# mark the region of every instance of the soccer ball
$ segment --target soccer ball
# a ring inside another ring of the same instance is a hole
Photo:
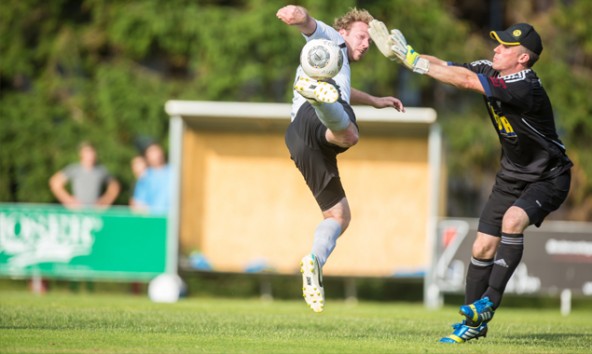
[[[150,281],[148,288],[148,296],[153,302],[168,303],[173,303],[179,300],[179,299],[186,290],[186,286],[183,280],[177,274],[161,274]]]
[[[333,77],[338,74],[342,67],[343,63],[343,55],[340,47],[334,42],[324,39],[314,39],[309,41],[308,41],[301,51],[300,62],[303,70],[305,74],[314,79],[319,80],[328,79]]]

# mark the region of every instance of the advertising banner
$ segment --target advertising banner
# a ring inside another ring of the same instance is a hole
[[[96,280],[147,281],[159,274],[165,272],[167,248],[167,220],[165,216],[153,216],[134,214],[126,207],[114,207],[102,210],[92,209],[70,210],[60,206],[24,204],[0,204],[0,276],[21,277],[41,276],[48,278],[59,278],[73,280]]]
[[[558,294],[563,290],[569,290],[576,294],[592,296],[592,225],[588,223],[553,221],[545,221],[541,228],[529,227],[525,232],[525,248],[522,260],[509,282],[506,289],[506,293],[525,294]],[[441,292],[464,292],[464,282],[471,255],[471,248],[477,232],[477,219],[447,219],[440,221],[438,229],[438,251],[432,274],[434,278],[432,280]]]

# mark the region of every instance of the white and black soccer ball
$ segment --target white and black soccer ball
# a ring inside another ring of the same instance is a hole
[[[315,39],[308,41],[301,51],[300,60],[301,66],[305,74],[314,79],[321,80],[331,78],[338,74],[342,67],[343,63],[343,55],[340,47],[334,42],[324,39]]]

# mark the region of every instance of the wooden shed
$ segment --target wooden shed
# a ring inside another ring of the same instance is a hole
[[[290,159],[284,140],[284,132],[290,122],[290,104],[192,101],[168,101],[165,109],[170,117],[170,162],[177,175],[169,224],[169,235],[178,240],[181,254],[187,254],[196,250],[202,253],[215,270],[227,272],[244,272],[257,265],[282,273],[298,272],[300,258],[310,251],[314,229],[321,220],[321,213],[302,177]],[[326,275],[363,276],[388,276],[424,272],[429,265],[436,220],[443,206],[444,175],[441,171],[441,132],[436,122],[436,112],[430,108],[408,108],[405,114],[392,109],[378,109],[354,106],[360,129],[360,143],[338,157],[342,180],[352,211],[352,221],[348,230],[340,238],[334,252],[324,269]]]

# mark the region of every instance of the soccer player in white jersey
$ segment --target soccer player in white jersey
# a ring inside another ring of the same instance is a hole
[[[342,47],[344,59],[343,65],[339,73],[329,81],[321,82],[307,77],[299,66],[297,70],[294,88],[294,96],[291,117],[292,121],[286,132],[286,144],[293,160],[300,171],[314,196],[322,212],[323,219],[315,230],[311,253],[302,258],[301,269],[303,276],[303,295],[308,305],[316,312],[322,312],[324,305],[324,291],[322,281],[322,268],[336,245],[337,238],[347,229],[351,218],[349,205],[339,177],[336,157],[358,142],[359,134],[355,116],[350,103],[368,105],[378,108],[392,107],[399,111],[405,111],[401,101],[394,97],[376,97],[350,87],[350,62],[357,62],[362,58],[369,48],[371,41],[368,31],[368,24],[373,18],[367,11],[354,8],[340,18],[336,19],[333,27],[311,17],[306,9],[299,6],[289,5],[278,10],[276,16],[286,24],[297,27],[307,41],[314,39],[328,39]],[[331,89],[329,93],[319,93],[314,90],[318,85],[324,85]],[[337,94],[331,97],[331,91]]]

